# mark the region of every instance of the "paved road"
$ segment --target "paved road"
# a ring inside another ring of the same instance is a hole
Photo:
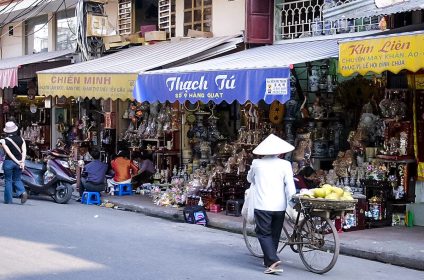
[[[285,271],[281,276],[264,275],[260,260],[249,255],[245,248],[241,235],[199,226],[172,222],[135,213],[79,204],[75,202],[65,205],[58,205],[48,199],[31,199],[24,205],[17,204],[7,205],[2,203],[3,193],[0,188],[0,279],[32,279],[43,280],[56,279],[89,280],[106,279],[164,279],[168,280],[209,279],[241,279],[245,280],[270,279],[368,279],[424,279],[424,272],[345,256],[340,256],[335,268],[324,276],[316,275],[306,271],[298,256],[288,250],[281,255]]]

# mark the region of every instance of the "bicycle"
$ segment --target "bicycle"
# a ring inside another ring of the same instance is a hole
[[[280,240],[280,244],[277,252],[280,253],[286,246],[290,246],[293,252],[298,253],[303,263],[308,270],[315,273],[320,274],[326,273],[332,269],[336,263],[339,254],[340,246],[340,240],[336,229],[331,219],[336,216],[343,215],[343,211],[350,210],[358,200],[346,201],[331,201],[320,199],[302,199],[298,197],[296,202],[297,217],[291,217],[286,211],[286,215]],[[245,219],[243,219],[243,236],[247,247],[251,254],[257,257],[263,257],[262,251],[255,233],[255,225],[249,225]]]

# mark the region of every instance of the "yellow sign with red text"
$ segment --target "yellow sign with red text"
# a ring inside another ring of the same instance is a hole
[[[369,72],[380,73],[384,71],[389,71],[396,73],[404,69],[415,72],[424,67],[424,34],[396,36],[374,39],[361,40],[339,43],[339,73],[344,76],[348,76],[357,73],[364,75]]]
[[[114,100],[119,99],[123,100],[132,99],[133,95],[132,94],[137,74],[52,74],[38,74],[38,85],[39,95],[47,96],[95,98],[100,99],[110,99]]]

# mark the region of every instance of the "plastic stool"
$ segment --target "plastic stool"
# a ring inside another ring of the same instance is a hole
[[[101,204],[100,193],[98,192],[89,192],[85,191],[82,195],[81,199],[81,203],[83,204],[92,205],[99,205]]]
[[[127,195],[131,195],[133,194],[132,189],[132,184],[128,183],[129,184],[119,184],[114,186],[114,194],[120,196]]]
[[[228,215],[232,215],[237,217],[242,215],[241,214],[242,205],[244,201],[243,199],[228,199],[226,203],[226,210],[225,214]]]

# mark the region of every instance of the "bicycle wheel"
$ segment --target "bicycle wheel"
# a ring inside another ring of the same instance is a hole
[[[334,225],[330,219],[321,217],[311,217],[313,218],[306,219],[302,221],[298,235],[299,240],[301,244],[298,246],[300,258],[308,270],[315,273],[320,274],[326,273],[333,268],[337,260],[339,253],[340,245],[339,237]]]
[[[255,229],[256,225],[254,225],[248,224],[245,218],[243,218],[243,236],[246,246],[250,253],[256,257],[262,258],[263,257],[263,253],[259,242],[256,236]]]

